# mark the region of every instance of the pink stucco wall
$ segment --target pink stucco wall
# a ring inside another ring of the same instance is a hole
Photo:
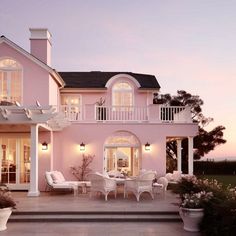
[[[3,42],[3,43],[0,44],[0,58],[10,58],[15,60],[19,63],[20,63],[23,69],[23,101],[21,101],[22,104],[27,105],[34,105],[37,100],[39,101],[41,105],[48,105],[49,103],[49,73],[44,69],[35,63],[19,52],[9,46]]]
[[[79,149],[79,144],[83,142],[86,144],[86,154],[96,155],[92,165],[93,170],[102,172],[103,170],[104,146],[105,140],[116,131],[128,131],[135,135],[139,140],[141,144],[142,156],[142,162],[141,167],[145,169],[151,169],[156,170],[159,175],[164,175],[166,171],[166,137],[171,136],[182,137],[195,136],[197,132],[197,126],[190,124],[178,124],[174,125],[168,124],[107,124],[103,123],[99,124],[94,123],[84,124],[74,123],[74,124],[64,129],[63,131],[54,133],[54,168],[62,171],[67,179],[73,179],[70,169],[71,166],[80,165],[82,156],[82,154]],[[151,144],[151,151],[147,153],[144,149],[144,145],[147,141]]]
[[[59,103],[59,96],[60,98],[58,85],[55,81],[50,75],[49,78],[49,105],[52,105],[57,106]]]

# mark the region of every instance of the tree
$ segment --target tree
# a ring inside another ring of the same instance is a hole
[[[80,166],[74,166],[70,167],[72,174],[80,181],[84,181],[86,180],[86,176],[92,171],[89,167],[93,160],[95,156],[93,154],[93,156],[88,154],[88,155],[83,154],[82,158],[82,162]]]
[[[214,128],[210,131],[206,131],[205,128],[209,123],[213,121],[213,118],[207,117],[203,115],[201,106],[204,104],[203,101],[199,96],[190,94],[183,90],[179,90],[175,96],[171,96],[170,94],[166,94],[162,95],[162,97],[164,104],[172,106],[189,106],[191,110],[193,122],[197,122],[199,131],[197,136],[193,140],[195,150],[194,153],[194,159],[197,160],[201,159],[204,155],[215,149],[216,146],[226,143],[226,139],[223,139],[223,132],[225,129],[225,127],[220,125]],[[177,144],[175,140],[172,140],[167,142],[167,157],[172,159],[177,156]],[[182,150],[183,170],[186,170],[187,166],[188,152],[188,142],[187,138],[182,140]]]

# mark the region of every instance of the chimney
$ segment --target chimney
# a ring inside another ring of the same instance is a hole
[[[31,54],[49,66],[51,66],[51,35],[47,28],[30,28],[31,35],[30,40],[30,50]]]

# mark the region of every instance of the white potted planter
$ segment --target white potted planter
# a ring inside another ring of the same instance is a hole
[[[6,225],[9,218],[12,212],[12,209],[15,208],[15,204],[16,205],[10,194],[9,190],[8,189],[5,185],[0,185],[0,231],[6,230],[7,229]]]
[[[199,226],[200,222],[201,222],[204,215],[204,210],[203,208],[197,209],[186,208],[180,207],[179,212],[180,215],[183,221],[184,225],[184,230],[193,232],[197,232],[200,231]]]
[[[6,230],[7,229],[6,225],[9,218],[12,212],[12,208],[11,207],[7,207],[7,208],[0,209],[0,231]]]

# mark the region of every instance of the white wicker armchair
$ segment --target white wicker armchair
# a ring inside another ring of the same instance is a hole
[[[137,201],[139,201],[140,197],[140,195],[144,192],[149,192],[153,200],[154,198],[152,185],[154,177],[155,179],[156,173],[153,171],[147,171],[136,178],[134,179],[129,179],[125,181],[124,192],[124,199],[128,193],[128,192],[132,192],[136,197]]]
[[[92,173],[87,176],[88,178],[91,182],[91,187],[90,198],[92,194],[92,193],[96,192],[100,192],[104,194],[105,195],[105,199],[107,202],[107,197],[109,193],[113,191],[115,194],[115,199],[116,197],[117,191],[116,187],[117,189],[116,181],[110,178],[99,173]]]

